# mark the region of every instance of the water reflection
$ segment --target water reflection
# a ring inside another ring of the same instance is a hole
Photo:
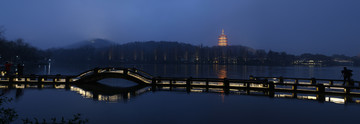
[[[314,77],[314,71],[315,73],[314,69],[315,70],[314,66],[309,66],[309,67],[308,71],[309,69],[308,75],[309,73],[309,77]]]
[[[227,77],[225,78],[243,79],[247,79],[250,75],[264,77],[281,77],[279,76],[287,77],[310,78],[316,77],[314,78],[335,79],[339,79],[340,73],[342,69],[341,67],[326,67],[310,66],[312,67],[304,66],[291,66],[285,67],[263,66],[256,66],[234,65],[220,65],[212,64],[208,65],[194,64],[195,65],[189,64],[181,64],[177,65],[177,64],[172,65],[162,64],[143,64],[141,65],[124,65],[124,67],[128,67],[130,68],[135,67],[148,73],[155,76],[168,77],[190,77],[213,78],[217,77],[220,78]],[[351,67],[355,72],[359,72],[360,68],[356,67]],[[359,76],[353,76],[354,80],[360,80]]]
[[[70,86],[70,91],[74,91],[80,94],[85,98],[90,98],[99,101],[106,101],[110,102],[125,101],[125,102],[131,98],[135,97],[141,94],[146,92],[149,88],[146,87],[146,85],[138,85],[130,87],[123,88],[121,87],[114,87],[106,85],[99,83],[94,83],[92,84],[86,84]]]
[[[226,65],[220,65],[216,64],[215,67],[215,72],[217,72],[217,77],[222,79],[223,78],[227,78],[227,69]]]
[[[273,92],[261,90],[235,89],[230,89],[226,94],[223,88],[216,88],[194,87],[181,87],[159,86],[138,85],[124,88],[120,87],[114,87],[106,85],[99,83],[93,83],[91,84],[74,85],[64,84],[60,84],[52,85],[48,84],[34,85],[24,84],[0,85],[1,92],[5,94],[10,93],[11,90],[15,90],[15,98],[18,99],[25,94],[27,89],[39,89],[37,90],[46,89],[63,89],[74,92],[81,95],[84,98],[88,99],[92,99],[96,101],[115,102],[126,102],[130,100],[130,99],[134,99],[138,96],[148,92],[156,92],[160,91],[173,92],[198,93],[216,93],[220,94],[221,98],[221,102],[224,103],[225,95],[245,95],[261,97],[280,98],[296,99],[301,100],[317,101],[320,103],[328,102],[338,104],[360,104],[360,95],[338,95],[318,94],[314,94],[278,92]]]

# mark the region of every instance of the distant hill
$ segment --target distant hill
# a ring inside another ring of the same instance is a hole
[[[194,47],[196,46],[187,43],[183,43],[171,41],[145,41],[141,42],[131,42],[123,44],[121,44],[121,46],[128,47],[132,47],[136,48],[141,47],[153,48],[164,47]]]
[[[87,40],[79,42],[63,47],[63,48],[70,49],[81,48],[79,47],[90,46],[96,48],[101,48],[108,47],[112,45],[113,45],[117,44],[113,42],[108,40],[102,39],[100,39],[96,38],[98,39]]]

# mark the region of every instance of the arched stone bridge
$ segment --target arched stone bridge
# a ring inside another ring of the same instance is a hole
[[[96,69],[89,70],[78,75],[72,78],[73,81],[80,83],[85,83],[96,82],[103,79],[108,78],[121,78],[125,79],[141,84],[151,84],[151,83],[153,76],[143,71],[133,68],[94,68]]]

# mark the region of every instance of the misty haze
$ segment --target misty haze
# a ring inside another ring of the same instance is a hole
[[[360,1],[352,0],[225,0],[183,0],[179,1],[159,0],[117,1],[83,0],[65,0],[57,1],[35,0],[2,0],[0,6],[0,123],[81,123],[138,123],[175,124],[203,123],[357,123],[357,114],[360,109],[360,53],[360,22]]]

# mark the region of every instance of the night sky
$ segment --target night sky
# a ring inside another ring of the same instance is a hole
[[[20,38],[33,45],[42,49],[65,46],[80,41],[96,38],[107,39],[119,43],[124,43],[136,41],[147,41],[151,40],[160,41],[175,41],[201,45],[213,46],[217,44],[217,38],[223,28],[228,36],[230,45],[243,45],[258,49],[285,51],[292,54],[311,53],[317,53],[329,55],[336,54],[343,54],[353,56],[360,54],[360,9],[360,0],[95,0],[0,0],[0,24],[5,30],[5,37],[9,40]]]

